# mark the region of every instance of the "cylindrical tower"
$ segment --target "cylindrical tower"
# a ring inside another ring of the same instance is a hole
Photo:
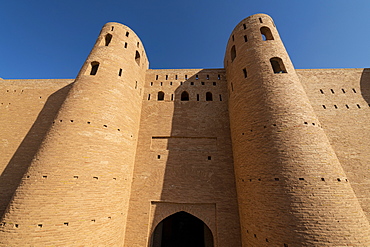
[[[1,220],[0,235],[0,245],[12,246],[123,246],[125,227],[140,117],[143,86],[148,63],[143,46],[136,34],[126,26],[116,23],[107,23],[103,28],[92,50],[75,81],[51,128],[46,136]]]
[[[370,226],[343,170],[323,130],[303,88],[271,18],[263,13],[246,18],[236,26],[229,40],[224,62],[226,70],[229,89],[229,106],[233,149],[243,246],[370,246]]]

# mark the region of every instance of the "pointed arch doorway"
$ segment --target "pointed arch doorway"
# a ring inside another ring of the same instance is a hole
[[[160,222],[156,227],[152,235],[152,243],[151,247],[213,247],[213,236],[211,231],[205,223],[196,217],[188,213],[181,211],[169,216]]]

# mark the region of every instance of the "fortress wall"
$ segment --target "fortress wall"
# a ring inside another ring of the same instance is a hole
[[[239,224],[237,207],[228,118],[227,100],[227,91],[224,70],[220,69],[186,70],[165,69],[161,70],[147,70],[138,143],[126,235],[125,246],[144,246],[151,241],[152,233],[159,222],[165,218],[179,211],[185,211],[199,218],[211,229],[216,246],[240,246]],[[186,90],[189,94],[189,101],[181,101],[181,93]],[[213,101],[206,101],[206,92],[212,92]],[[158,95],[160,91],[164,92],[164,101],[158,101]]]
[[[368,144],[370,143],[370,109],[369,105],[370,93],[370,73],[369,69],[299,69],[297,72],[313,107],[322,125],[351,184],[361,205],[369,220],[370,220],[370,196],[369,192],[370,182],[370,148]]]
[[[15,194],[2,219],[0,230],[0,243],[6,246],[37,245],[70,246],[123,246],[126,220],[141,108],[142,89],[148,64],[143,46],[133,31],[124,25],[116,23],[107,23],[103,28],[95,45],[75,81],[37,153]]]
[[[230,37],[225,58],[225,64],[230,95],[229,104],[231,131],[243,245],[264,246],[330,246],[351,245],[366,246],[370,245],[369,233],[370,229],[369,223],[363,212],[344,171],[336,156],[303,88],[271,18],[267,15],[259,14],[247,18],[237,25]]]
[[[1,142],[0,147],[0,215],[2,215],[20,181],[31,161],[56,114],[69,89],[69,84],[74,81],[70,79],[51,80],[53,79],[35,79],[31,80],[0,80],[0,138]]]

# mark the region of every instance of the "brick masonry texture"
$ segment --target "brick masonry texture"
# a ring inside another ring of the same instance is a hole
[[[370,114],[370,69],[322,69],[295,70],[271,18],[263,13],[244,18],[234,29],[227,45],[223,69],[148,69],[148,62],[143,45],[135,33],[128,27],[118,23],[108,23],[103,27],[94,47],[75,80],[0,80],[0,153],[0,246],[159,246],[164,219],[178,212],[187,212],[204,223],[205,247],[258,246],[370,246],[369,150],[370,130],[367,126]]]

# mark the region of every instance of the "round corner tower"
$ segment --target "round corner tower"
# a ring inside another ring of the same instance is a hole
[[[236,26],[229,39],[224,61],[228,81],[230,122],[231,130],[243,246],[340,246],[344,245],[363,246],[370,246],[370,227],[347,178],[306,95],[279,35],[272,19],[264,14],[256,14],[245,19]]]
[[[117,23],[107,23],[102,29],[96,43],[73,84],[51,127],[16,191],[1,221],[0,234],[0,245],[11,246],[81,246],[123,246],[125,227],[140,117],[143,87],[148,63],[143,45],[137,35],[127,26]]]

